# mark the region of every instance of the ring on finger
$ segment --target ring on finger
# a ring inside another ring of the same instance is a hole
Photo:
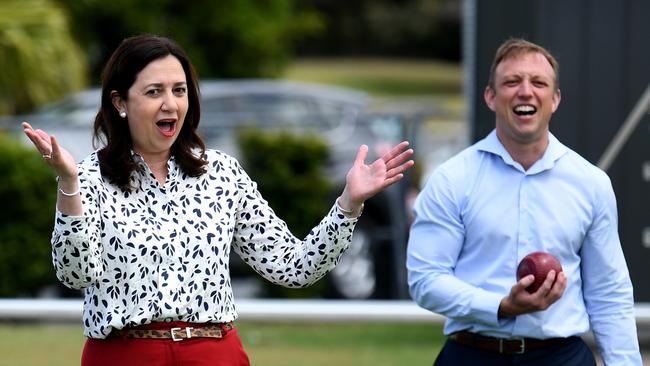
[[[50,154],[42,154],[42,158],[46,160],[48,160],[52,158],[52,155]]]

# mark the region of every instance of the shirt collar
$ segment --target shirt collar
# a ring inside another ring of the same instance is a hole
[[[136,162],[144,164],[145,162],[142,156],[136,152],[134,150],[130,149],[130,153],[132,157]],[[170,157],[167,164],[168,164],[170,168],[176,165],[174,155],[170,155]]]
[[[549,143],[542,157],[537,161],[526,171],[521,165],[512,158],[498,138],[496,134],[496,128],[490,134],[476,144],[477,150],[482,151],[499,156],[507,164],[529,175],[539,173],[543,171],[551,169],[559,159],[570,150],[564,145],[550,132],[548,132],[549,138]]]
[[[168,178],[173,179],[177,177],[179,173],[179,168],[175,160],[175,156],[171,154],[167,162],[168,172]],[[135,162],[139,164],[146,171],[150,171],[145,162],[142,156],[133,150],[130,150],[131,155]]]

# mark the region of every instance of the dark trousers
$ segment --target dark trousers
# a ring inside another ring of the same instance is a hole
[[[592,351],[581,338],[575,337],[570,342],[525,352],[524,354],[510,355],[506,355],[474,348],[460,344],[452,340],[447,340],[443,348],[434,363],[434,366],[463,366],[467,365],[496,366],[595,366],[596,364]]]

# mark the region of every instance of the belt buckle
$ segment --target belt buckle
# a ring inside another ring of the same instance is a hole
[[[516,354],[523,354],[525,351],[525,339],[523,338],[513,338],[515,339],[510,339],[505,341],[518,341],[520,342],[518,351],[509,352],[507,353]],[[500,338],[499,341],[499,353],[503,354],[504,352],[503,345],[504,339]]]
[[[175,332],[178,331],[182,330],[183,328],[177,327],[170,329],[171,336],[172,340],[176,342],[181,341],[185,339],[190,339],[191,337],[191,330],[193,330],[193,328],[191,327],[187,327],[183,329],[185,329],[186,334],[186,338],[180,337],[176,337]]]

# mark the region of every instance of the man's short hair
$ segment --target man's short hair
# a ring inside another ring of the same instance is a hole
[[[555,76],[555,90],[559,89],[559,64],[553,55],[543,47],[520,38],[510,38],[501,44],[497,50],[490,70],[488,87],[495,91],[495,72],[497,67],[503,60],[525,54],[530,53],[539,53],[545,57],[553,68]]]

